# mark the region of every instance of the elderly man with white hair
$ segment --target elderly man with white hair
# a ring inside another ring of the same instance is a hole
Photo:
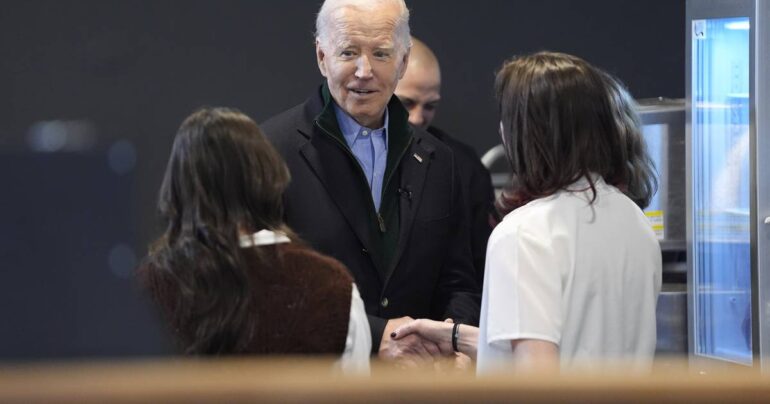
[[[474,324],[478,322],[480,295],[471,260],[468,230],[460,180],[451,150],[432,135],[408,123],[408,113],[393,93],[407,66],[410,52],[409,11],[402,0],[326,0],[322,6],[316,21],[316,52],[318,67],[325,81],[305,102],[268,120],[261,126],[291,168],[292,181],[284,196],[286,221],[309,245],[343,262],[354,277],[365,304],[372,335],[373,353],[384,359],[399,359],[408,365],[430,362],[441,352],[436,345],[417,336],[396,340],[389,338],[394,329],[412,318],[428,318]]]

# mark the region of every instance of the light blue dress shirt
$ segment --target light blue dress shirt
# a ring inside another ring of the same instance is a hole
[[[382,190],[387,160],[387,130],[389,119],[387,108],[384,117],[384,126],[378,129],[373,129],[362,126],[334,103],[334,109],[341,132],[351,150],[361,167],[367,179],[375,209],[379,212],[380,207]]]

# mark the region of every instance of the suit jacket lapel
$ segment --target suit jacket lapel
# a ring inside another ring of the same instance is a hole
[[[435,147],[421,138],[417,138],[401,163],[401,169],[399,211],[399,235],[397,249],[386,274],[385,281],[386,285],[399,262],[405,249],[409,244],[409,238],[414,221],[423,193],[426,177]]]
[[[328,136],[318,133],[319,129],[313,128],[314,133],[309,140],[300,146],[300,152],[310,167],[326,189],[329,196],[335,203],[346,220],[364,247],[370,251],[374,251],[374,245],[369,225],[366,219],[361,219],[370,217],[368,207],[372,202],[363,198],[364,194],[357,189],[357,184],[360,179],[356,178],[358,168],[351,166],[351,159],[344,155],[340,145],[334,144],[335,140]]]

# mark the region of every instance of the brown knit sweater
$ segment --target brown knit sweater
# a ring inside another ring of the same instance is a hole
[[[344,265],[332,258],[325,256],[297,243],[288,243],[265,247],[253,247],[242,250],[248,261],[257,248],[274,249],[277,255],[276,264],[273,268],[259,268],[256,264],[248,270],[252,293],[253,324],[248,328],[254,331],[246,348],[236,353],[249,354],[341,354],[344,350],[348,330],[353,280]],[[180,291],[171,278],[147,265],[139,269],[140,280],[160,308],[163,315],[172,327],[179,314],[174,306]]]

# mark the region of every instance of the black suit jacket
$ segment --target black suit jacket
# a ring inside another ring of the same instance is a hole
[[[461,142],[435,126],[430,126],[426,130],[444,143],[448,145],[454,154],[461,182],[461,187],[470,222],[470,229],[471,251],[479,285],[483,284],[487,243],[493,227],[490,222],[490,216],[494,211],[494,192],[489,171],[483,164],[473,148],[466,144]]]
[[[372,330],[373,350],[377,351],[387,319],[407,316],[440,320],[450,317],[459,322],[477,325],[480,307],[480,294],[471,260],[467,220],[460,190],[460,184],[451,150],[429,133],[411,126],[402,128],[412,135],[411,142],[399,162],[399,235],[391,265],[383,271],[370,252],[373,248],[371,215],[372,203],[363,197],[371,194],[356,188],[366,186],[356,168],[357,163],[339,142],[319,127],[316,120],[325,107],[320,90],[304,103],[268,120],[260,126],[288,164],[293,179],[284,196],[285,217],[288,225],[316,249],[343,262],[351,272],[362,295]],[[392,125],[394,113],[406,113],[395,97],[389,105]]]

